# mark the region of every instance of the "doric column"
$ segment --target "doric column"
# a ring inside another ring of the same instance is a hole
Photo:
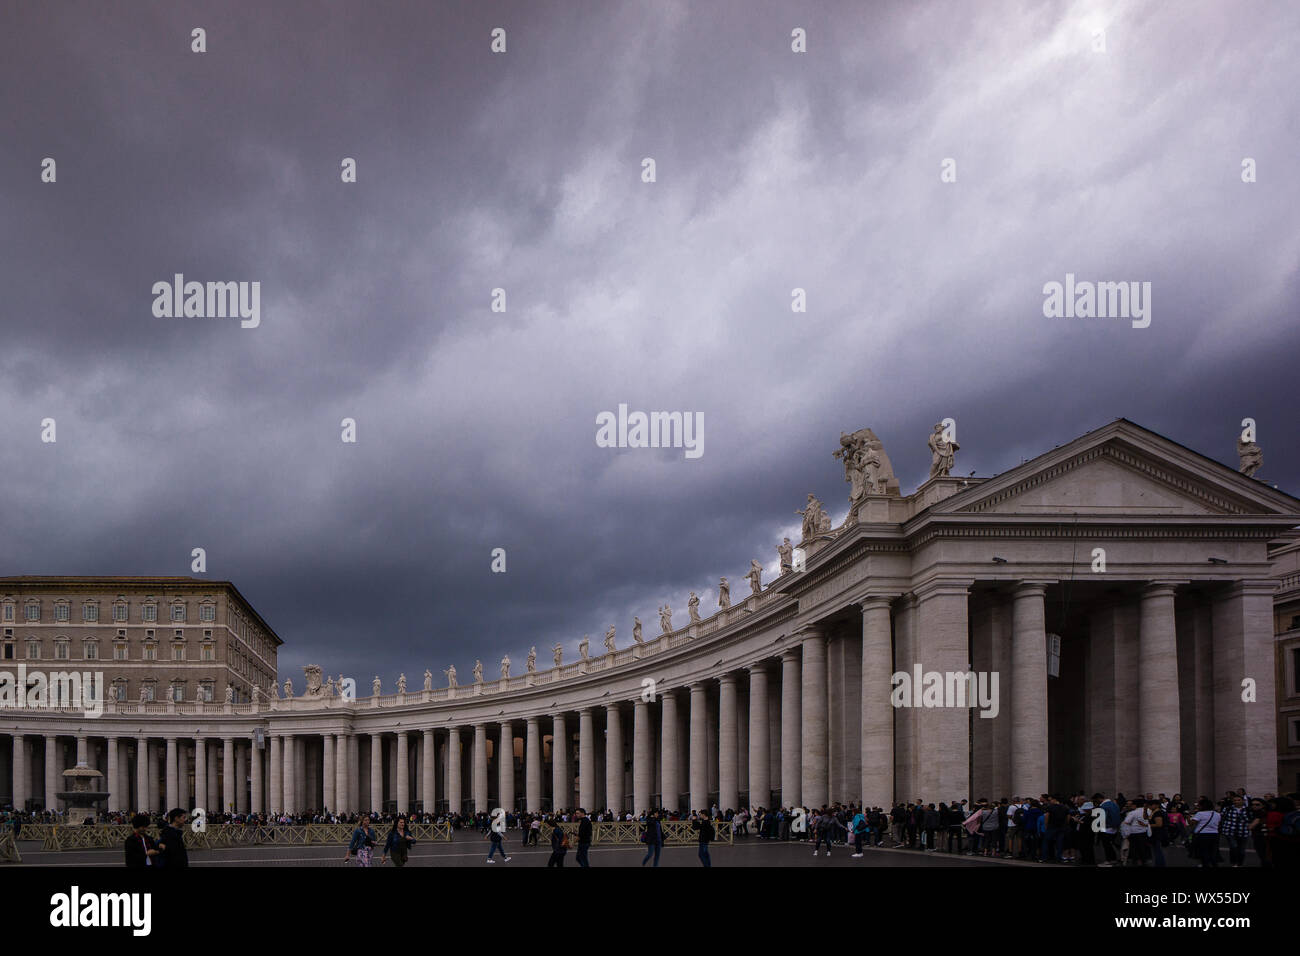
[[[193,806],[189,799],[189,765],[188,761],[189,749],[183,739],[179,739],[177,755],[177,777],[179,785],[179,803],[175,805],[188,808]]]
[[[168,812],[179,805],[180,795],[179,781],[178,742],[177,737],[166,737],[166,807],[164,812]]]
[[[322,740],[323,752],[322,756],[323,772],[323,793],[325,809],[332,811],[338,811],[337,791],[336,756],[334,737],[332,734],[324,734]]]
[[[828,801],[827,653],[825,633],[818,626],[807,626],[798,635],[802,650],[802,725],[803,743],[801,785],[801,795],[804,804],[815,809],[826,805]]]
[[[1026,583],[1015,587],[1013,608],[1011,668],[1011,785],[1015,795],[1035,798],[1048,791],[1048,716],[1047,659],[1044,604],[1046,585],[1039,583]]]
[[[140,736],[136,738],[136,801],[133,809],[137,811],[156,810],[149,803],[149,746],[147,737]]]
[[[273,814],[283,811],[283,763],[282,742],[280,736],[270,736],[270,779],[268,783],[269,795],[267,801]]]
[[[960,679],[953,684],[954,693],[961,691],[962,698],[941,699],[940,706],[922,706],[917,712],[917,779],[920,797],[937,802],[970,793],[969,726],[972,700],[965,699],[970,686]],[[928,583],[915,591],[916,599],[915,660],[923,674],[939,673],[942,684],[941,696],[947,694],[948,676],[970,674],[968,595],[971,580],[942,580]]]
[[[1214,685],[1214,737],[1213,762],[1216,785],[1212,795],[1243,786],[1251,796],[1277,791],[1277,738],[1273,598],[1276,580],[1239,580],[1215,599],[1212,612]],[[1243,700],[1246,677],[1253,683],[1253,699]]]
[[[661,730],[660,734],[661,792],[661,801],[665,809],[672,811],[680,809],[680,762],[677,708],[677,691],[669,690],[661,694]]]
[[[12,736],[13,744],[13,806],[16,811],[24,811],[30,795],[30,776],[25,739],[22,733],[17,733]]]
[[[473,759],[473,796],[475,812],[490,812],[489,799],[487,749],[487,729],[486,724],[480,723],[474,726],[475,741]]]
[[[453,727],[448,730],[447,757],[447,797],[449,804],[449,812],[458,814],[462,812],[463,804],[462,769],[462,753],[459,728]]]
[[[298,802],[299,795],[298,784],[298,749],[296,737],[291,734],[285,734],[282,742],[283,754],[283,771],[284,809],[291,814],[297,813],[299,809]]]
[[[381,733],[370,733],[370,783],[369,808],[372,812],[383,813],[384,794],[383,785],[383,741]]]
[[[207,752],[207,784],[206,793],[203,798],[206,802],[200,804],[198,792],[196,788],[195,800],[196,806],[200,805],[214,812],[212,808],[226,809],[221,806],[219,788],[220,775],[225,771],[218,766],[218,749],[214,742]]]
[[[708,808],[708,732],[707,689],[703,683],[690,684],[690,718],[689,769],[690,810],[697,811]]]
[[[721,811],[735,810],[739,801],[739,741],[738,737],[736,675],[732,673],[722,674],[719,680],[719,798],[718,803]]]
[[[147,754],[146,758],[148,775],[148,808],[156,812],[164,811],[162,796],[160,792],[160,779],[163,774],[160,769],[159,763],[163,758],[157,746],[151,743],[146,746]]]
[[[894,805],[894,741],[893,708],[891,701],[893,665],[891,627],[890,599],[886,597],[867,597],[862,603],[861,722],[861,772],[860,795],[866,808],[878,806],[888,811]]]
[[[246,741],[237,741],[235,753],[236,811],[241,814],[249,813],[249,796],[247,784],[249,775],[248,761],[249,749]]]
[[[595,750],[594,731],[594,716],[592,708],[585,708],[580,712],[579,743],[579,763],[580,803],[585,812],[592,813],[596,808]]]
[[[336,811],[340,813],[351,813],[356,808],[351,796],[353,775],[355,771],[351,751],[351,734],[342,733],[335,736],[335,787]]]
[[[653,788],[654,759],[653,754],[653,732],[649,703],[639,697],[634,704],[633,787],[633,813],[638,814],[651,808],[651,792]]]
[[[1173,794],[1181,788],[1181,756],[1177,648],[1175,614],[1175,584],[1153,581],[1142,590],[1139,624],[1139,689],[1138,700],[1139,722],[1139,788],[1144,792]]]
[[[268,809],[266,804],[262,754],[256,747],[256,738],[250,738],[248,745],[251,764],[251,785],[252,791],[251,812],[258,814],[265,814]]]
[[[802,703],[801,651],[797,648],[789,648],[782,653],[781,747],[781,802],[785,807],[803,806],[801,785],[802,779]]]
[[[609,703],[606,707],[606,804],[618,814],[626,809],[625,792],[625,767],[620,705]]]
[[[435,738],[433,729],[424,729],[422,735],[422,759],[420,799],[422,803],[423,812],[432,814],[435,810],[436,805],[435,780],[436,759]]]
[[[410,808],[410,780],[408,732],[400,730],[397,734],[396,760],[397,764],[396,782],[397,790],[396,801],[398,814],[409,814]]]
[[[195,805],[203,808],[209,813],[217,813],[220,808],[215,807],[207,803],[208,783],[208,766],[206,744],[206,738],[195,737],[194,741],[195,749]]]
[[[44,772],[44,809],[49,810],[59,810],[56,794],[59,788],[57,783],[59,770],[58,763],[57,736],[47,733],[44,737],[45,747]]]
[[[571,808],[573,797],[572,775],[569,766],[569,742],[564,712],[554,714],[553,718],[552,771],[553,810],[557,811]]]
[[[499,746],[497,750],[499,805],[508,811],[513,812],[515,803],[513,724],[511,720],[501,722],[499,730]]]
[[[769,807],[771,786],[769,709],[768,692],[768,675],[764,664],[760,663],[749,667],[748,746],[748,788],[749,794],[748,802],[751,808]]]
[[[222,758],[221,765],[222,799],[221,812],[226,813],[234,813],[236,809],[236,788],[237,776],[235,762],[235,741],[233,736],[223,736],[222,741]]]
[[[107,803],[107,809],[111,812],[125,810],[126,804],[122,791],[121,766],[119,761],[118,738],[109,735],[106,739],[107,761],[107,777],[110,794]]]
[[[532,812],[540,811],[542,807],[542,762],[540,725],[538,717],[529,717],[526,722],[525,747],[525,787],[526,809]]]

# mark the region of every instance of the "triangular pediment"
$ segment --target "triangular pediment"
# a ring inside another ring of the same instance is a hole
[[[1128,421],[1121,419],[935,504],[931,514],[1058,515],[1062,514],[1195,517],[1200,516],[1264,515],[1300,517],[1300,501]]]

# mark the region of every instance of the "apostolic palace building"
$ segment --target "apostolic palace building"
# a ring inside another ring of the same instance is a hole
[[[230,583],[193,578],[0,577],[1,672],[102,672],[108,699],[101,716],[14,698],[12,680],[0,706],[0,805],[58,808],[63,771],[81,761],[102,772],[110,810],[192,807],[229,811],[412,809],[727,807],[977,798],[1087,790],[1218,795],[1240,786],[1255,794],[1300,788],[1300,499],[1121,418],[991,478],[951,476],[955,446],[935,429],[932,476],[904,497],[879,439],[867,428],[840,438],[851,510],[837,528],[812,494],[803,510],[802,541],[781,546],[781,574],[764,583],[757,563],[731,596],[703,595],[708,616],[661,611],[657,634],[605,645],[573,662],[548,648],[544,667],[530,654],[525,672],[484,679],[480,664],[464,683],[425,670],[387,694],[367,675],[321,682],[321,668],[308,668],[307,687],[276,689],[278,636]]]

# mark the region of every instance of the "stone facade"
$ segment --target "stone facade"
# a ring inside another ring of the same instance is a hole
[[[961,479],[937,472],[908,497],[892,486],[857,482],[850,520],[835,528],[808,522],[804,563],[736,604],[648,640],[569,664],[490,681],[350,700],[332,694],[248,703],[122,703],[94,722],[74,712],[0,712],[0,799],[41,802],[74,741],[106,775],[111,809],[193,806],[227,810],[548,807],[727,807],[859,800],[886,807],[895,799],[951,800],[1087,789],[1215,794],[1240,785],[1258,794],[1278,788],[1278,749],[1295,676],[1274,652],[1300,636],[1274,609],[1279,579],[1296,600],[1295,535],[1300,501],[1125,420],[1118,420],[990,479]],[[999,692],[978,709],[927,693],[898,698],[897,674],[940,675],[940,690],[962,692],[961,676],[982,673]]]

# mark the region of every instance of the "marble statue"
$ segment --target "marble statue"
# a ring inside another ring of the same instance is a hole
[[[424,691],[428,692],[432,690],[432,686],[433,676],[430,670],[426,669],[424,673],[423,688]]]
[[[304,669],[306,684],[306,688],[304,692],[304,696],[310,698],[317,698],[323,695],[323,687],[321,679],[322,671],[321,667],[314,665],[305,665]]]
[[[337,696],[339,692],[338,688],[333,677],[331,675],[326,682],[326,695],[330,697]]]
[[[1240,466],[1238,471],[1248,477],[1253,477],[1262,464],[1262,449],[1255,441],[1245,442],[1238,438],[1237,445]]]
[[[718,607],[724,609],[730,608],[730,591],[728,579],[725,576],[720,579]]]
[[[830,533],[832,526],[832,520],[828,512],[822,511],[818,517],[818,532],[822,534]]]
[[[634,642],[638,644],[644,643],[642,628],[642,624],[639,619],[639,617],[634,616],[633,635]]]
[[[293,699],[293,687],[291,678],[286,678],[284,682],[284,696],[286,700]]]
[[[253,684],[251,692],[251,699],[253,704],[256,705],[260,703],[261,691],[257,684]],[[142,689],[142,695],[143,693],[143,687]]]
[[[692,591],[688,600],[688,618],[691,623],[697,623],[701,621],[698,609],[699,603],[699,599],[695,592]]]
[[[585,635],[579,645],[579,651],[581,660],[585,661],[589,659],[589,636]]]
[[[372,695],[376,697],[381,696],[381,679],[377,674],[372,681]]]
[[[806,541],[814,537],[821,531],[823,514],[821,502],[810,492],[807,497],[807,503],[805,509],[794,512],[802,517],[802,540]],[[829,522],[828,515],[825,521]]]
[[[780,574],[784,575],[792,572],[793,568],[792,562],[794,549],[788,537],[785,537],[782,544],[779,544],[775,547],[779,554],[780,562]]]
[[[761,593],[761,580],[762,566],[755,560],[751,558],[751,567],[746,577],[750,582],[752,595],[758,595]]]
[[[531,646],[526,661],[526,671],[529,673],[536,673],[536,659],[537,661],[536,646]]]
[[[397,683],[397,692],[400,694],[405,694],[407,689],[407,683],[405,673],[400,673]]]
[[[279,689],[277,684],[273,680],[269,682],[268,689],[268,696],[272,699],[279,700]]]
[[[897,480],[894,475],[892,466],[883,448],[883,444],[870,428],[864,428],[850,434],[841,432],[840,448],[833,453],[833,457],[844,460],[845,481],[850,484],[850,503],[855,506],[868,494],[885,494],[896,490]]]
[[[233,703],[234,697],[234,689],[228,682],[225,686],[224,699],[226,704]]]
[[[670,606],[666,604],[660,608],[661,631],[666,634],[672,632],[672,625],[671,621],[672,611]]]
[[[604,643],[607,653],[614,653],[616,649],[615,644],[615,626],[611,625],[607,631],[604,638]]]
[[[944,427],[943,423],[937,423],[932,434],[928,438],[927,443],[932,455],[932,462],[930,472],[930,477],[945,477],[949,475],[954,463],[955,453],[960,447],[956,441],[948,441],[943,437]]]
[[[510,676],[510,671],[511,661],[507,653],[503,657],[500,664],[500,669],[501,679],[508,679]]]
[[[454,664],[449,666],[449,668],[443,671],[448,681],[448,687],[458,687],[457,674]]]
[[[473,674],[473,682],[477,684],[483,683],[483,670],[481,660],[477,659],[472,672]]]
[[[142,704],[148,701],[147,684],[146,686],[143,682],[140,687],[139,700]]]
[[[336,681],[336,685],[338,689],[340,694],[342,694],[345,681],[344,675],[340,674]]]
[[[562,658],[562,645],[558,642],[553,648],[553,656],[554,666],[557,668],[561,666]]]

